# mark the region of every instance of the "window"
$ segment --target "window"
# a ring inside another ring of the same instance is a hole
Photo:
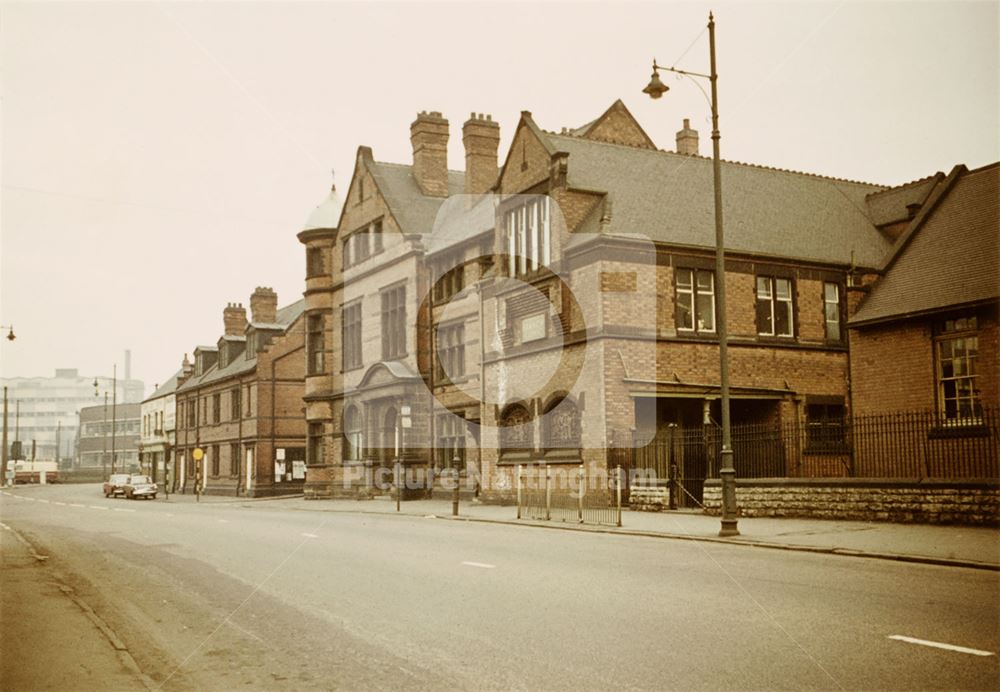
[[[201,423],[206,425],[209,423],[208,414],[208,397],[206,396],[201,398]]]
[[[551,248],[550,199],[546,196],[532,199],[525,204],[505,212],[502,225],[508,257],[508,270],[510,276],[519,276],[538,269],[541,265],[548,265],[551,260]]]
[[[212,396],[212,411],[213,421],[217,423],[221,422],[221,393],[217,393]]]
[[[383,291],[381,295],[381,315],[382,357],[384,361],[399,358],[406,355],[406,320],[405,285]]]
[[[439,383],[459,378],[465,374],[465,365],[464,324],[438,327],[437,360],[436,378]]]
[[[529,452],[534,448],[532,420],[528,411],[523,405],[515,404],[508,407],[500,417],[500,433],[501,455]]]
[[[362,367],[363,363],[362,354],[362,316],[361,309],[362,305],[360,300],[350,305],[344,306],[343,311],[343,370],[346,371]]]
[[[313,314],[308,316],[308,331],[307,350],[308,374],[313,375],[320,374],[325,372],[325,338],[323,320],[322,314]]]
[[[346,462],[357,462],[361,461],[363,452],[363,437],[361,416],[356,406],[351,405],[345,410],[343,421],[344,434],[343,441],[343,460]]]
[[[450,413],[446,413],[438,416],[437,423],[437,443],[435,449],[437,467],[462,469],[465,465],[466,432],[466,426],[464,418]]]
[[[976,316],[944,320],[937,327],[938,335],[936,339],[939,410],[948,423],[978,423],[981,415],[981,407],[977,385],[978,337]]]
[[[234,478],[238,477],[240,470],[239,466],[240,458],[240,447],[238,443],[230,443],[229,456],[229,475]]]
[[[543,419],[544,444],[547,451],[570,450],[576,452],[581,448],[581,423],[578,408],[573,402],[567,399],[559,399],[548,408]]]
[[[325,463],[324,426],[322,423],[309,423],[308,428],[308,442],[307,451],[309,464],[319,465]]]
[[[309,278],[324,274],[323,251],[321,247],[309,247],[306,252],[307,267],[306,268],[306,277]]]
[[[453,266],[438,277],[435,283],[434,290],[434,302],[441,302],[447,301],[462,290],[464,286],[464,266],[460,262],[457,266]],[[447,264],[443,266],[451,266]]]
[[[209,452],[210,454],[210,473],[212,477],[218,477],[220,474],[220,464],[219,445],[211,445]]]
[[[806,452],[819,453],[843,453],[847,451],[846,442],[846,411],[842,397],[809,397],[806,404]]]
[[[231,420],[239,420],[241,416],[240,396],[241,392],[239,387],[233,388],[230,393],[230,416]]]
[[[714,275],[712,271],[687,269],[676,269],[677,330],[681,331],[702,332],[710,333],[715,332]]]
[[[189,401],[186,403],[187,421],[187,426],[190,428],[196,427],[197,424],[196,419],[196,401]]]
[[[345,238],[343,242],[343,267],[346,268],[357,264],[382,251],[383,247],[382,221],[379,220],[362,229],[356,231]]]
[[[252,407],[251,390],[251,386],[247,385],[245,393],[245,400],[246,404],[245,409],[245,416],[250,417],[252,412],[251,407]]]
[[[827,282],[823,284],[825,332],[825,337],[827,341],[842,341],[841,331],[840,306],[840,293],[838,284]]]
[[[758,334],[765,336],[793,336],[792,283],[790,279],[758,276],[756,282],[756,295],[757,299],[756,308]]]
[[[382,221],[380,220],[374,223],[371,228],[372,246],[372,254],[380,253],[383,249],[383,234]]]

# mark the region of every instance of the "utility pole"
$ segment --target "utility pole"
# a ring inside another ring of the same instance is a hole
[[[61,445],[61,421],[57,421],[56,442],[56,450],[55,459],[57,466],[57,471],[60,467]]]
[[[116,396],[117,392],[116,375],[116,363],[113,366],[113,379],[112,402],[112,446],[111,457],[112,473],[115,473],[116,467]]]
[[[103,429],[103,441],[102,464],[102,472],[106,478],[107,474],[107,404],[108,394],[106,391],[104,395],[103,422],[102,431]],[[112,468],[112,474],[113,472],[113,466]]]
[[[8,450],[8,411],[7,386],[3,386],[3,415],[2,448],[2,472],[3,476],[0,480],[0,485],[7,484]]]

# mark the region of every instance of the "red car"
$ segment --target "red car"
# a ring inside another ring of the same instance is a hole
[[[107,482],[104,483],[103,490],[105,497],[110,497],[120,495],[125,495],[125,486],[129,483],[130,477],[128,474],[112,474]]]

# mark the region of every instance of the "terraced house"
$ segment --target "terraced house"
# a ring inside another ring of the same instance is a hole
[[[478,477],[477,493],[486,500],[507,501],[514,495],[515,468],[579,469],[598,487],[610,464],[639,464],[636,449],[667,449],[690,499],[698,502],[715,460],[705,440],[720,418],[711,159],[699,155],[698,134],[684,121],[673,152],[657,148],[620,100],[593,121],[576,129],[544,131],[523,111],[501,166],[498,158],[499,130],[492,118],[475,114],[463,125],[466,171],[447,170],[448,121],[438,113],[420,113],[411,126],[412,164],[378,163],[369,147],[361,147],[343,205],[329,199],[316,212],[325,218],[298,234],[307,252],[306,320],[310,326],[306,395],[309,438],[307,497],[333,496],[346,487],[344,481],[402,459],[413,470],[456,465]],[[802,444],[736,447],[739,475],[838,476],[850,473],[843,422],[850,412],[852,386],[846,323],[927,193],[923,182],[896,188],[733,162],[722,162],[733,426],[796,426],[804,432]],[[686,446],[679,431],[695,431],[699,442]],[[667,474],[666,466],[648,458],[641,463]]]
[[[198,483],[203,493],[257,497],[301,492],[305,479],[305,422],[303,416],[305,326],[302,318],[303,300],[278,309],[275,291],[259,286],[250,297],[250,321],[242,304],[232,303],[223,309],[224,332],[213,346],[196,347],[192,364],[186,355],[174,394],[176,403],[176,426],[172,476],[173,490],[194,493]],[[199,463],[195,458],[195,449],[201,449],[204,455]]]

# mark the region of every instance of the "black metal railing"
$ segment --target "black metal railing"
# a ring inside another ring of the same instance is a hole
[[[802,423],[733,425],[731,434],[737,478],[804,478],[837,477],[964,480],[1000,478],[1000,407],[982,407],[974,418],[948,419],[933,411],[898,412]],[[614,435],[608,465],[622,465],[630,484],[667,485],[676,477],[678,497],[701,501],[704,479],[718,477],[722,430],[715,425],[686,428],[670,425],[657,430],[655,434],[628,433]]]

